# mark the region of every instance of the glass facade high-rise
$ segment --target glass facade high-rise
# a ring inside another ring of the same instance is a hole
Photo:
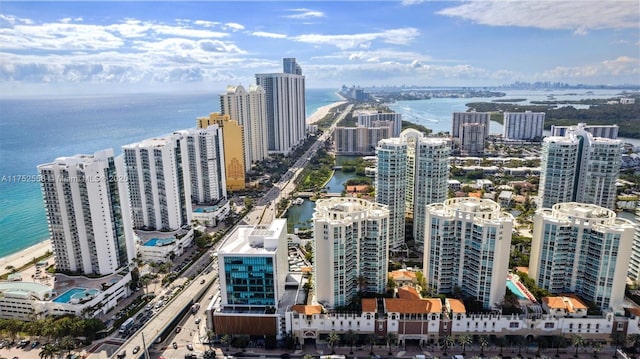
[[[127,266],[135,256],[135,252],[124,169],[121,158],[115,158],[112,148],[89,155],[80,155],[58,158],[53,162],[37,166],[42,180],[41,185],[57,270],[83,274],[104,275],[112,274],[120,268]]]
[[[238,226],[229,234],[225,243],[218,251],[222,305],[225,307],[276,306],[284,294],[286,278],[288,271],[287,227],[285,219],[276,219],[271,224],[254,226],[242,225]]]

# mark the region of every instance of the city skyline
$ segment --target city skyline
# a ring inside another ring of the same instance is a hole
[[[0,75],[0,89],[14,93],[45,93],[55,87],[57,93],[152,91],[223,89],[228,85],[252,86],[255,73],[280,72],[282,57],[295,57],[304,70],[308,88],[328,88],[354,84],[363,85],[493,86],[520,81],[553,81],[590,84],[638,84],[640,61],[640,12],[635,1],[588,2],[572,1],[470,1],[466,2],[405,0],[377,2],[372,6],[365,2],[250,2],[251,11],[262,16],[246,14],[247,2],[43,2],[4,2],[0,15]]]

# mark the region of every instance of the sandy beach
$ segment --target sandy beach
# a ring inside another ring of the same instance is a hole
[[[8,272],[6,269],[7,266],[12,266],[16,268],[19,268],[33,260],[33,258],[37,258],[43,255],[48,251],[52,250],[51,240],[46,240],[14,254],[1,258],[0,259],[0,273],[4,273]]]
[[[345,103],[347,103],[347,101],[339,101],[321,107],[316,110],[313,114],[306,119],[307,124],[312,124],[324,118],[330,111],[332,109]]]

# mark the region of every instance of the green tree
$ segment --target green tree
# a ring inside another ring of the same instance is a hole
[[[374,351],[373,351],[376,340],[377,339],[375,334],[369,334],[367,337],[369,345],[370,345],[370,355],[374,355]]]
[[[457,339],[459,343],[462,347],[462,355],[466,355],[466,346],[472,343],[472,338],[470,335],[466,334],[460,334]]]
[[[329,343],[331,350],[332,354],[335,354],[335,344],[339,341],[339,337],[337,333],[333,330],[328,334],[327,342]]]
[[[350,354],[353,354],[353,347],[355,343],[357,337],[356,333],[352,330],[350,328],[345,334],[345,339],[348,344],[349,342],[350,348]]]
[[[481,352],[479,356],[484,357],[484,350],[487,345],[488,347],[489,339],[486,335],[481,335],[479,338],[479,344],[481,348]]]
[[[577,359],[578,355],[578,348],[584,344],[584,340],[582,336],[578,335],[573,335],[571,340],[572,342],[572,346],[576,347],[575,348],[575,353],[574,355]]]
[[[454,338],[450,335],[448,335],[443,338],[443,346],[444,354],[445,358],[448,354],[447,354],[449,347],[453,347],[451,346],[455,345],[455,338]]]
[[[39,353],[39,358],[42,359],[53,359],[55,358],[58,351],[58,349],[55,345],[47,343],[43,346],[42,347]]]
[[[391,356],[393,355],[390,344],[393,343],[397,342],[397,338],[398,339],[396,334],[391,332],[388,332],[385,337],[385,341],[387,346],[389,356]]]

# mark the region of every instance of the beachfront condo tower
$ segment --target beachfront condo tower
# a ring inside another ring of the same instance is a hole
[[[348,305],[359,293],[383,293],[386,289],[388,270],[388,243],[389,213],[387,206],[361,199],[350,197],[336,197],[317,201],[313,216],[314,228],[314,285],[317,301],[324,306],[333,307]]]
[[[284,58],[283,63],[284,73],[278,73],[256,74],[256,84],[263,87],[265,94],[268,151],[288,155],[293,149],[304,141],[306,137],[305,88],[305,78],[300,67],[293,58]]]
[[[490,200],[467,197],[449,199],[443,202],[426,206],[426,237],[424,249],[424,274],[428,288],[434,294],[452,294],[456,288],[460,288],[463,296],[475,298],[486,309],[495,308],[504,299],[509,263],[509,256],[514,218],[511,214],[503,212],[498,204]]]
[[[236,121],[231,119],[229,115],[224,115],[217,113],[210,113],[209,117],[203,117],[197,118],[197,128],[207,128],[212,125],[216,125],[222,129],[223,141],[223,152],[227,191],[233,191],[243,190],[245,187],[245,160],[244,152],[245,148],[244,143],[244,128]]]
[[[539,200],[542,208],[550,208],[557,203],[576,202],[593,204],[614,210],[616,195],[616,189],[615,184],[618,177],[622,160],[620,140],[594,137],[584,129],[584,123],[569,129],[563,137],[551,136],[543,140],[541,159],[541,171],[539,188]]]
[[[187,142],[186,138],[177,132],[165,136],[145,140],[122,147],[126,169],[133,224],[134,229],[149,230],[175,230],[190,224],[191,208],[191,188]]]
[[[119,269],[128,265],[135,256],[135,252],[124,168],[121,158],[115,158],[112,148],[89,155],[77,155],[70,157],[61,157],[50,163],[39,165],[38,170],[42,179],[41,184],[44,201],[57,271],[96,275],[106,275],[114,273]]]
[[[400,137],[380,141],[377,150],[379,150],[376,183],[376,202],[387,205],[392,216],[393,238],[390,231],[390,246],[392,250],[397,249],[404,244],[404,217],[413,218],[413,237],[416,244],[420,247],[424,242],[425,206],[432,203],[440,203],[446,199],[448,194],[450,140],[442,138],[431,138],[414,129],[408,129],[401,132]],[[392,172],[397,168],[405,168],[406,174]],[[396,162],[404,159],[406,163],[402,165]],[[404,191],[404,197],[398,198],[396,194],[401,195]],[[401,198],[405,201],[404,205],[400,204]]]
[[[540,288],[544,288],[554,294],[572,293],[604,310],[611,308],[618,310],[624,300],[625,285],[633,243],[634,229],[632,222],[617,217],[614,211],[597,205],[572,202],[555,204],[552,208],[539,209],[534,216],[533,233],[529,266],[529,275]]]
[[[267,127],[267,117],[266,110],[265,93],[261,86],[252,85],[247,92],[243,86],[228,86],[226,93],[220,95],[220,107],[222,115],[228,115],[232,120],[236,120],[243,129],[244,145],[245,170],[250,171],[252,164],[265,160],[268,156]]]
[[[226,179],[223,133],[223,129],[216,125],[212,125],[205,128],[176,131],[176,134],[182,135],[186,142],[189,172],[189,178],[191,193],[191,200],[193,205],[213,204],[217,203],[221,200],[227,198]]]

